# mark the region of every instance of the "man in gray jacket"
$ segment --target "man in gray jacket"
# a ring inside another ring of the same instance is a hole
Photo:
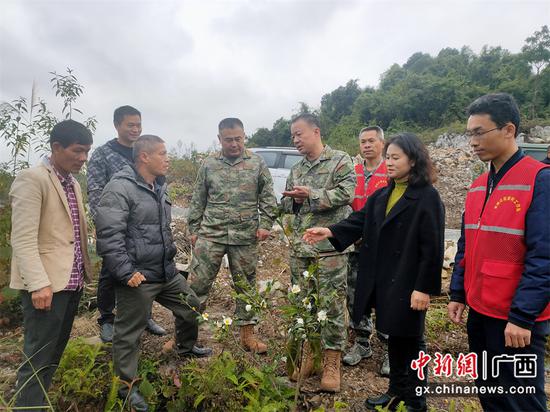
[[[125,105],[117,108],[114,112],[113,121],[118,137],[109,141],[93,151],[87,166],[87,187],[89,210],[94,221],[97,213],[97,208],[103,189],[115,174],[125,166],[134,164],[132,148],[134,143],[141,135],[142,127],[141,113],[134,107]],[[97,304],[100,315],[98,322],[100,329],[100,337],[103,342],[112,342],[115,302],[115,295],[112,276],[107,271],[104,264],[102,266],[97,287]],[[157,335],[165,335],[166,331],[151,318],[149,318],[146,329],[151,333]]]
[[[171,205],[166,193],[165,175],[169,164],[164,141],[157,136],[143,135],[134,143],[133,150],[135,167],[127,166],[115,174],[104,190],[97,209],[96,221],[97,243],[98,252],[104,258],[104,263],[116,282],[115,289],[118,310],[116,311],[113,344],[114,371],[126,386],[119,390],[119,394],[124,397],[129,396],[130,405],[137,411],[145,411],[149,408],[133,384],[137,377],[140,337],[146,327],[153,299],[172,311],[175,317],[177,353],[181,356],[206,356],[211,353],[211,349],[194,346],[198,332],[197,313],[191,308],[199,308],[199,302],[195,294],[189,287],[185,279],[176,268],[174,260],[176,249],[170,228],[171,214]]]

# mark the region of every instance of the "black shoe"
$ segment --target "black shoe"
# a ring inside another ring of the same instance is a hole
[[[185,352],[178,352],[179,356],[184,358],[191,357],[207,357],[211,355],[212,353],[212,349],[207,347],[201,347],[194,345],[191,351]]]
[[[160,336],[163,336],[167,334],[166,330],[159,325],[151,318],[147,321],[146,330],[152,334]]]
[[[100,325],[100,338],[103,343],[108,343],[112,342],[113,338],[114,328],[112,323],[104,323]]]
[[[138,412],[148,412],[148,404],[139,392],[139,391],[134,388],[128,396],[128,389],[120,389],[119,392],[119,396],[125,400],[127,396],[127,401],[131,407],[133,411]]]
[[[397,396],[393,396],[387,393],[385,393],[377,397],[372,398],[368,398],[365,402],[365,406],[370,410],[376,410],[377,405],[383,408],[389,405],[389,410],[395,410],[397,406],[401,400]]]

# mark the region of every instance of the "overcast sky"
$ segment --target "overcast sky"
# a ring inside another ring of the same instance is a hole
[[[413,52],[421,51],[435,55],[441,48],[469,46],[477,53],[483,45],[500,46],[517,53],[528,36],[550,22],[550,0],[486,1],[366,1],[289,1],[271,0],[201,1],[71,0],[48,1],[2,0],[0,15],[0,101],[10,101],[19,96],[29,97],[34,79],[39,96],[46,100],[53,111],[59,112],[59,101],[51,91],[49,72],[72,67],[85,90],[77,105],[86,115],[95,115],[98,121],[95,146],[115,137],[111,114],[117,106],[128,104],[142,111],[143,133],[160,135],[174,148],[178,140],[204,150],[216,142],[217,124],[224,117],[241,117],[248,135],[260,127],[271,127],[276,118],[291,116],[302,100],[313,107],[319,107],[321,97],[351,79],[358,79],[361,86],[376,86],[382,73],[394,63],[403,64]],[[8,158],[6,146],[0,142],[0,162]]]

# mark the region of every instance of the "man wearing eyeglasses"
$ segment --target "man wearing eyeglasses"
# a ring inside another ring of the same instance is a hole
[[[188,224],[191,241],[194,247],[192,261],[189,269],[191,286],[198,297],[203,311],[210,290],[219,270],[223,255],[227,254],[234,287],[237,293],[244,293],[243,286],[255,287],[258,242],[268,238],[276,213],[276,200],[273,190],[273,181],[264,159],[244,148],[245,136],[243,123],[238,118],[225,118],[218,125],[218,138],[221,145],[221,151],[207,158],[199,169],[192,199],[189,207]],[[254,336],[254,326],[257,322],[257,318],[243,300],[237,299],[235,313],[236,323],[240,328],[241,345],[247,350],[258,353],[266,353],[267,345]]]
[[[490,170],[476,179],[467,194],[462,226],[451,284],[451,301],[448,306],[449,318],[456,323],[461,323],[465,305],[469,306],[467,325],[470,351],[478,355],[476,385],[485,387],[485,391],[479,391],[479,397],[484,411],[546,411],[546,400],[544,380],[544,359],[546,338],[550,331],[550,226],[547,215],[550,205],[550,167],[523,154],[516,142],[520,119],[518,108],[512,96],[502,93],[481,96],[468,107],[467,134],[474,152],[481,160],[490,162]],[[504,394],[490,394],[486,387],[504,388]]]

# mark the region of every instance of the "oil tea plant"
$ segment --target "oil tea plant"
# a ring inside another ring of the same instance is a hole
[[[30,155],[34,152],[41,154],[49,151],[48,139],[50,131],[59,120],[48,108],[45,101],[35,96],[34,86],[30,101],[21,96],[9,102],[3,102],[0,106],[0,138],[4,139],[10,151],[11,157],[9,164],[10,171],[14,176],[19,170],[29,167]],[[66,68],[66,74],[59,74],[55,72],[50,72],[53,76],[50,80],[56,96],[62,97],[63,103],[61,117],[65,119],[71,119],[74,113],[82,114],[82,111],[74,106],[75,102],[83,94],[83,87],[78,81],[72,69]],[[93,133],[96,129],[97,121],[93,116],[82,121]]]

